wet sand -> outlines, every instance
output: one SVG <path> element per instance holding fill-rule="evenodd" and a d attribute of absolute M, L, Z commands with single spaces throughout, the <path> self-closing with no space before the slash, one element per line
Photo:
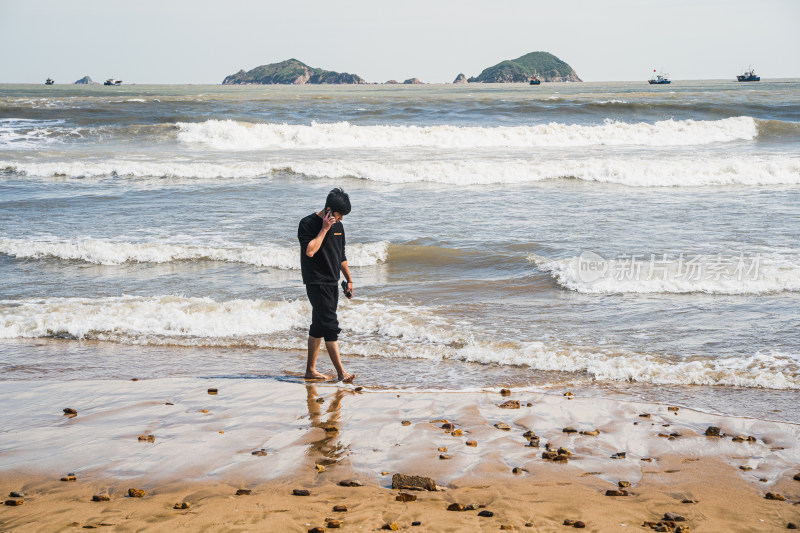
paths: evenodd
<path fill-rule="evenodd" d="M 584 521 L 587 531 L 653 530 L 642 523 L 660 521 L 668 511 L 683 516 L 691 531 L 784 531 L 790 521 L 800 525 L 800 482 L 792 478 L 800 472 L 800 427 L 792 424 L 712 415 L 682 408 L 675 412 L 664 406 L 520 390 L 502 397 L 497 390 L 462 392 L 357 391 L 353 386 L 305 385 L 290 377 L 285 381 L 181 378 L 132 381 L 6 382 L 0 394 L 0 490 L 5 500 L 10 491 L 25 492 L 22 506 L 0 506 L 0 531 L 61 531 L 94 526 L 119 531 L 302 531 L 325 526 L 328 518 L 341 521 L 341 530 L 373 530 L 395 521 L 402 531 L 495 531 L 505 524 L 521 531 L 564 531 L 564 519 Z M 429 475 L 445 490 L 413 492 L 418 501 L 400 502 L 391 486 L 393 473 Z M 547 444 L 573 453 L 565 463 L 542 459 Z M 617 490 L 619 481 L 631 482 L 627 496 L 605 496 L 607 490 Z M 447 511 L 451 503 L 476 506 L 472 511 Z M 144 498 L 128 498 L 128 488 L 145 489 Z M 341 487 L 339 481 L 357 478 L 364 486 Z M 723 437 L 705 437 L 708 426 L 719 427 Z M 498 406 L 508 400 L 519 400 L 520 408 L 505 409 Z M 529 446 L 528 429 L 539 437 L 539 448 Z M 786 501 L 766 500 L 766 493 L 780 493 Z M 91 502 L 94 494 L 107 494 L 111 501 Z M 292 489 L 307 489 L 310 496 L 292 496 Z M 61 413 L 68 406 L 79 413 L 72 418 Z M 173 504 L 186 501 L 190 508 L 176 511 Z M 76 481 L 58 481 L 69 473 L 75 473 Z M 346 505 L 347 512 L 333 512 L 333 505 Z M 154 442 L 140 441 L 139 435 L 152 435 Z M 252 494 L 236 496 L 236 490 L 245 488 Z M 738 434 L 755 440 L 734 442 Z M 492 511 L 492 517 L 477 516 L 480 511 Z M 597 436 L 578 432 L 600 430 Z M 507 423 L 508 431 L 494 426 Z"/>

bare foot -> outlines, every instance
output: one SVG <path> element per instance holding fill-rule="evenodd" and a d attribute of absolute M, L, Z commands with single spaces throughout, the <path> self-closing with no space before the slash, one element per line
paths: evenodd
<path fill-rule="evenodd" d="M 338 376 L 338 380 L 343 382 L 346 383 L 353 383 L 354 379 L 356 378 L 356 374 L 349 374 L 345 373 L 343 374 Z"/>
<path fill-rule="evenodd" d="M 315 372 L 306 372 L 305 376 L 304 376 L 306 380 L 326 380 L 331 378 L 331 376 L 326 375 L 319 372 L 313 371 Z"/>

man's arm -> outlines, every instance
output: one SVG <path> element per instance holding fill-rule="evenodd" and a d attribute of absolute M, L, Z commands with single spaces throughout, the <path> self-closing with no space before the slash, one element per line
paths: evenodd
<path fill-rule="evenodd" d="M 351 275 L 349 269 L 347 261 L 346 260 L 341 262 L 340 267 L 341 272 L 343 273 L 347 282 L 348 291 L 352 293 L 353 291 L 353 283 Z"/>
<path fill-rule="evenodd" d="M 306 248 L 306 255 L 309 257 L 313 257 L 320 247 L 328 231 L 335 221 L 335 217 L 331 213 L 326 213 L 323 217 L 323 224 L 322 228 L 316 237 L 309 242 Z"/>

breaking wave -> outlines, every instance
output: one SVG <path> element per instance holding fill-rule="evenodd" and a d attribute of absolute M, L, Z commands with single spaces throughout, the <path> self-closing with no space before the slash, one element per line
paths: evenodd
<path fill-rule="evenodd" d="M 694 120 L 665 120 L 652 123 L 626 123 L 607 119 L 602 125 L 585 125 L 553 123 L 528 126 L 489 127 L 429 126 L 390 126 L 386 125 L 360 126 L 345 122 L 298 125 L 266 123 L 255 124 L 230 120 L 211 120 L 195 123 L 177 122 L 179 141 L 220 150 L 375 148 L 422 147 L 453 149 L 594 146 L 687 146 L 755 139 L 758 134 L 757 121 L 751 117 L 741 116 L 712 121 Z"/>
<path fill-rule="evenodd" d="M 160 161 L 145 162 L 124 160 L 49 162 L 0 161 L 0 169 L 31 177 L 58 178 L 114 178 L 247 179 L 284 174 L 321 179 L 352 178 L 383 183 L 404 183 L 425 182 L 451 185 L 522 184 L 554 179 L 570 179 L 644 187 L 686 187 L 732 185 L 785 185 L 800 184 L 800 159 L 793 156 L 711 156 L 705 157 L 617 158 L 583 158 L 559 160 L 491 159 L 474 158 L 462 160 L 408 160 L 328 159 L 305 161 L 246 162 Z"/>
<path fill-rule="evenodd" d="M 445 359 L 490 364 L 523 366 L 536 370 L 582 373 L 599 380 L 629 380 L 660 384 L 697 384 L 790 389 L 800 389 L 800 357 L 780 352 L 758 353 L 742 357 L 678 359 L 650 354 L 618 352 L 580 348 L 549 346 L 539 342 L 497 341 L 473 329 L 456 325 L 432 308 L 360 299 L 341 302 L 340 315 L 348 340 L 343 353 L 368 357 L 421 358 L 435 360 Z M 106 298 L 55 298 L 0 301 L 0 338 L 32 338 L 49 337 L 98 340 L 130 344 L 191 346 L 245 346 L 296 350 L 302 344 L 310 315 L 310 307 L 306 301 L 235 300 L 218 302 L 211 299 L 176 296 L 139 297 L 125 296 Z"/>
<path fill-rule="evenodd" d="M 563 288 L 589 294 L 638 293 L 701 293 L 725 295 L 750 295 L 800 291 L 800 257 L 725 256 L 691 255 L 683 258 L 656 256 L 651 263 L 650 257 L 605 259 L 591 252 L 585 252 L 579 256 L 562 259 L 552 259 L 530 254 L 527 259 L 546 272 Z"/>
<path fill-rule="evenodd" d="M 60 240 L 56 239 L 42 240 L 0 238 L 0 253 L 20 258 L 43 258 L 48 257 L 107 265 L 117 265 L 130 262 L 149 263 L 162 263 L 189 260 L 202 260 L 231 262 L 283 269 L 300 269 L 299 246 L 261 245 L 235 245 L 218 247 L 187 244 L 156 242 L 135 243 L 93 239 Z M 348 265 L 355 267 L 376 265 L 387 260 L 389 242 L 385 241 L 363 244 L 351 244 L 347 246 Z"/>

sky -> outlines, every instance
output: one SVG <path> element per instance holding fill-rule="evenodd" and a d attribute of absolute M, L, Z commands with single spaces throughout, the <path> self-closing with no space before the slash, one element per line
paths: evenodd
<path fill-rule="evenodd" d="M 236 71 L 295 57 L 313 67 L 353 73 L 373 83 L 416 77 L 427 83 L 452 82 L 460 72 L 472 77 L 488 66 L 535 51 L 548 51 L 570 64 L 584 81 L 645 80 L 657 69 L 669 73 L 672 79 L 731 79 L 751 63 L 763 78 L 800 77 L 800 41 L 796 29 L 800 21 L 800 0 L 457 0 L 357 0 L 215 1 L 193 0 L 0 0 L 0 83 L 41 83 L 50 76 L 58 83 L 70 83 L 88 74 L 96 82 L 113 76 L 127 83 L 214 84 Z"/>

